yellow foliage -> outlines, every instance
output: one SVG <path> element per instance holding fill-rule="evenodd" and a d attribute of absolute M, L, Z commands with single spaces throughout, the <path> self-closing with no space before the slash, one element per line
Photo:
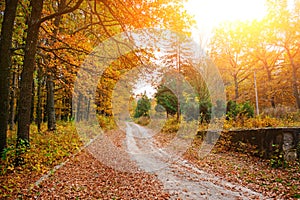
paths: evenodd
<path fill-rule="evenodd" d="M 75 127 L 70 123 L 57 123 L 57 130 L 52 132 L 45 131 L 45 130 L 40 133 L 38 133 L 35 126 L 32 127 L 31 132 L 30 148 L 26 149 L 25 152 L 20 155 L 23 159 L 23 164 L 20 170 L 36 171 L 40 173 L 43 173 L 49 170 L 54 166 L 60 163 L 64 159 L 72 154 L 82 145 L 79 137 L 76 133 Z M 15 170 L 19 170 L 14 167 L 14 162 L 17 155 L 17 151 L 13 142 L 8 145 L 8 147 L 6 150 L 5 156 L 2 157 L 0 168 L 2 175 Z"/>
<path fill-rule="evenodd" d="M 273 127 L 284 127 L 299 126 L 300 124 L 300 122 L 289 120 L 282 119 L 266 116 L 257 116 L 259 117 L 251 118 L 240 118 L 233 120 L 234 119 L 228 120 L 226 120 L 223 127 L 225 130 L 234 129 L 247 128 L 249 129 L 254 128 Z"/>

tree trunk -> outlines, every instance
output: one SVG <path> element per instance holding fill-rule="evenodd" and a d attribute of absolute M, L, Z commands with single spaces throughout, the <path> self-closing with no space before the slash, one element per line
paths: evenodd
<path fill-rule="evenodd" d="M 30 119 L 30 123 L 33 123 L 34 121 L 34 109 L 35 101 L 34 103 L 35 95 L 35 83 L 33 79 L 32 83 L 32 87 L 31 100 L 31 104 Z"/>
<path fill-rule="evenodd" d="M 40 66 L 40 62 L 38 62 L 38 73 L 37 77 L 38 79 L 37 92 L 37 96 L 38 100 L 37 98 L 36 115 L 36 123 L 38 128 L 38 132 L 42 131 L 41 130 L 42 116 L 42 85 L 43 80 L 41 79 L 43 78 L 42 67 Z"/>
<path fill-rule="evenodd" d="M 10 130 L 14 130 L 15 123 L 16 109 L 16 98 L 17 82 L 17 73 L 14 71 L 12 75 L 12 86 L 10 96 L 10 104 L 9 121 L 9 126 Z"/>
<path fill-rule="evenodd" d="M 47 104 L 48 126 L 48 130 L 53 131 L 51 130 L 56 130 L 56 120 L 55 109 L 54 92 L 54 88 L 53 75 L 51 71 L 49 70 L 48 69 L 47 80 Z M 61 15 L 56 16 L 54 22 L 55 28 L 53 34 L 54 38 L 56 38 L 57 35 L 59 30 L 59 26 L 61 19 Z M 66 4 L 66 0 L 61 0 L 59 3 L 58 8 L 58 12 L 60 12 L 65 8 Z M 54 44 L 56 39 L 54 39 L 50 43 L 50 44 Z"/>
<path fill-rule="evenodd" d="M 293 72 L 292 70 L 293 76 L 292 82 L 293 88 L 293 90 L 294 96 L 296 100 L 296 105 L 298 110 L 300 110 L 300 97 L 297 83 L 298 79 L 297 78 L 297 70 L 295 65 L 294 62 L 292 66 L 293 68 Z"/>
<path fill-rule="evenodd" d="M 81 121 L 81 107 L 82 101 L 81 103 L 82 99 L 82 95 L 80 92 L 79 95 L 77 103 L 76 119 L 77 122 Z"/>
<path fill-rule="evenodd" d="M 86 117 L 85 118 L 87 122 L 89 120 L 90 112 L 90 98 L 88 97 L 86 97 L 87 104 L 86 113 Z"/>
<path fill-rule="evenodd" d="M 269 86 L 268 90 L 272 92 L 273 92 L 272 85 L 272 78 L 271 71 L 267 69 L 269 68 L 265 67 L 267 70 L 268 79 L 268 83 L 267 85 Z M 272 93 L 270 98 L 270 102 L 273 109 L 274 108 L 276 107 L 274 94 Z"/>
<path fill-rule="evenodd" d="M 239 97 L 239 85 L 236 75 L 234 78 L 235 93 L 235 101 L 237 101 Z"/>
<path fill-rule="evenodd" d="M 286 47 L 285 47 L 287 54 L 289 58 L 290 63 L 292 68 L 292 84 L 294 97 L 296 101 L 296 105 L 298 110 L 300 110 L 300 97 L 298 87 L 297 80 L 298 82 L 297 75 L 297 67 L 294 61 L 294 59 L 290 52 L 290 50 Z"/>
<path fill-rule="evenodd" d="M 72 101 L 68 91 L 67 90 L 66 88 L 64 91 L 63 103 L 62 106 L 63 107 L 62 112 L 62 120 L 67 121 L 71 120 L 72 114 Z"/>
<path fill-rule="evenodd" d="M 177 117 L 177 122 L 181 121 L 180 120 L 180 103 L 178 99 L 177 106 L 177 115 L 176 119 Z"/>
<path fill-rule="evenodd" d="M 1 107 L 0 116 L 0 155 L 6 146 L 7 132 L 8 119 L 8 115 L 9 107 L 8 109 L 9 95 L 9 81 L 11 61 L 11 50 L 10 50 L 12 42 L 13 28 L 18 0 L 5 0 L 5 8 L 4 13 L 1 30 L 0 49 L 0 109 Z"/>
<path fill-rule="evenodd" d="M 73 120 L 73 106 L 72 99 L 72 95 L 71 95 L 67 98 L 68 106 L 69 106 L 68 109 L 69 107 L 68 114 L 68 120 L 71 120 L 69 121 Z"/>
<path fill-rule="evenodd" d="M 18 124 L 17 139 L 18 137 L 17 147 L 20 143 L 20 139 L 25 140 L 29 145 L 29 134 L 30 122 L 31 100 L 32 84 L 34 71 L 35 57 L 36 51 L 39 32 L 40 24 L 39 20 L 41 16 L 43 5 L 43 0 L 31 0 L 31 14 L 30 18 L 28 22 L 28 28 L 25 48 L 24 53 L 24 61 L 23 70 L 21 75 L 20 90 L 20 102 L 18 111 L 19 111 Z"/>
<path fill-rule="evenodd" d="M 176 86 L 177 90 L 177 100 L 178 98 L 177 103 L 177 122 L 181 121 L 180 120 L 180 114 L 181 116 L 180 107 L 180 94 L 178 93 L 181 93 L 179 80 L 179 76 L 177 78 L 177 85 L 176 83 L 177 87 Z M 178 74 L 180 74 L 181 70 L 180 67 L 181 69 L 180 53 L 180 42 L 178 41 L 178 37 L 176 37 L 177 55 L 176 53 L 177 66 Z"/>
<path fill-rule="evenodd" d="M 47 105 L 48 123 L 48 130 L 51 131 L 56 130 L 56 122 L 55 113 L 54 96 L 54 86 L 53 77 L 50 75 L 48 75 L 47 78 Z"/>
<path fill-rule="evenodd" d="M 42 104 L 43 108 L 43 121 L 45 124 L 48 120 L 47 107 L 47 100 L 45 97 L 43 100 L 43 106 Z"/>

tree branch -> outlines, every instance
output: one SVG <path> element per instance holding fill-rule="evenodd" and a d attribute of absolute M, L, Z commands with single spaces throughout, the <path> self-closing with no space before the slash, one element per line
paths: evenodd
<path fill-rule="evenodd" d="M 66 8 L 59 12 L 54 13 L 40 19 L 38 23 L 40 23 L 40 24 L 46 21 L 61 15 L 69 13 L 74 11 L 79 8 L 79 7 L 83 1 L 84 0 L 78 0 L 74 6 L 73 7 L 66 9 L 68 8 Z"/>

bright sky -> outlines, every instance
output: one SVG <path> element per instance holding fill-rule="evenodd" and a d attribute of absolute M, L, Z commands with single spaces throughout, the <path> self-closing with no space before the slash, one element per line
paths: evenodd
<path fill-rule="evenodd" d="M 195 15 L 195 20 L 197 21 L 198 31 L 194 30 L 193 33 L 194 36 L 200 32 L 204 38 L 209 38 L 209 35 L 213 29 L 217 27 L 221 23 L 227 21 L 233 21 L 240 20 L 244 21 L 247 20 L 260 19 L 265 15 L 266 11 L 265 4 L 265 0 L 189 0 L 185 5 L 187 10 L 190 14 Z"/>

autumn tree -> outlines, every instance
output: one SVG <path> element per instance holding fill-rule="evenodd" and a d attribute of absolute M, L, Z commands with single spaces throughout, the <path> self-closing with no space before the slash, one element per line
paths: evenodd
<path fill-rule="evenodd" d="M 1 109 L 0 116 L 0 154 L 6 146 L 7 129 L 8 121 L 8 115 L 9 111 L 8 107 L 9 97 L 9 82 L 11 62 L 11 51 L 13 31 L 13 27 L 16 14 L 17 5 L 19 0 L 5 0 L 5 7 L 3 19 L 1 28 L 0 49 L 0 105 Z"/>
<path fill-rule="evenodd" d="M 40 26 L 44 21 L 49 20 L 59 15 L 74 11 L 79 7 L 83 0 L 78 0 L 74 6 L 70 8 L 66 8 L 59 12 L 54 13 L 49 15 L 42 18 L 43 0 L 32 0 L 30 3 L 31 11 L 30 16 L 28 20 L 28 28 L 25 46 L 24 55 L 24 61 L 20 84 L 20 103 L 18 109 L 18 116 L 19 114 L 18 123 L 18 129 L 17 133 L 18 139 L 18 145 L 20 140 L 25 140 L 29 145 L 29 135 L 30 119 L 32 99 L 27 97 L 31 97 L 32 85 L 35 66 L 35 58 L 38 40 Z"/>
<path fill-rule="evenodd" d="M 251 59 L 255 62 L 255 68 L 257 75 L 259 93 L 259 102 L 264 107 L 270 107 L 274 108 L 278 105 L 285 105 L 293 108 L 293 102 L 295 102 L 296 107 L 298 107 L 297 102 L 299 95 L 298 77 L 299 75 L 297 67 L 298 63 L 297 58 L 299 54 L 298 42 L 299 34 L 297 30 L 299 25 L 299 9 L 297 9 L 297 3 L 290 7 L 290 9 L 286 1 L 280 1 L 272 0 L 267 3 L 268 13 L 264 18 L 259 21 L 252 22 L 250 33 L 252 38 L 249 46 Z"/>
<path fill-rule="evenodd" d="M 26 44 L 24 52 L 24 63 L 22 72 L 21 76 L 20 89 L 20 100 L 21 104 L 19 104 L 18 112 L 19 116 L 18 121 L 18 141 L 23 140 L 27 141 L 29 144 L 29 133 L 30 119 L 31 109 L 30 111 L 32 101 L 31 96 L 33 77 L 35 61 L 35 56 L 38 39 L 40 23 L 39 21 L 41 17 L 43 5 L 43 1 L 37 1 L 33 0 L 30 5 L 32 10 L 30 17 L 28 21 L 28 30 L 26 40 Z"/>
<path fill-rule="evenodd" d="M 247 23 L 239 22 L 234 23 L 226 23 L 216 30 L 210 44 L 210 55 L 213 60 L 219 68 L 223 76 L 224 82 L 228 89 L 230 88 L 230 94 L 233 90 L 233 99 L 238 100 L 241 96 L 240 92 L 240 88 L 243 82 L 250 76 L 252 67 L 251 62 L 249 62 L 248 56 L 249 56 L 247 43 L 248 45 L 249 43 L 247 39 L 249 29 L 251 29 Z"/>
<path fill-rule="evenodd" d="M 276 34 L 268 24 L 267 24 L 265 19 L 260 21 L 253 21 L 251 25 L 252 28 L 250 33 L 251 35 L 249 39 L 250 40 L 249 51 L 248 51 L 250 56 L 253 61 L 253 70 L 255 71 L 259 85 L 258 88 L 260 88 L 259 93 L 260 105 L 275 108 L 278 101 L 279 92 L 281 89 L 278 83 L 281 80 L 277 74 L 281 67 L 279 63 L 282 58 L 282 50 L 274 45 L 276 41 Z"/>
<path fill-rule="evenodd" d="M 47 73 L 46 81 L 47 91 L 47 112 L 48 118 L 47 116 L 48 122 L 48 130 L 55 130 L 56 128 L 55 106 L 54 97 L 54 84 L 53 75 L 51 72 L 51 70 L 48 70 Z M 59 30 L 59 26 L 61 21 L 61 15 L 57 15 L 54 20 L 54 24 L 53 39 L 52 38 L 49 42 L 53 44 L 54 43 L 57 36 Z M 62 1 L 58 2 L 58 7 L 57 12 L 61 12 L 66 6 L 66 0 L 60 0 Z"/>
<path fill-rule="evenodd" d="M 97 109 L 98 113 L 107 116 L 111 116 L 111 110 L 112 110 L 110 102 L 112 91 L 116 83 L 125 72 L 145 63 L 147 63 L 147 57 L 152 53 L 151 50 L 145 50 L 142 52 L 137 52 L 137 54 L 133 53 L 125 56 L 117 62 L 113 63 L 115 65 L 109 67 L 104 73 L 100 80 L 100 84 L 98 86 L 98 90 L 96 99 Z M 164 1 L 158 4 L 151 2 L 143 3 L 141 7 L 133 5 L 129 8 L 134 8 L 134 13 L 139 12 L 143 6 L 146 11 L 141 17 L 144 18 L 142 27 L 160 26 L 164 26 L 167 28 L 172 28 L 170 21 L 175 22 L 176 19 L 180 30 L 186 29 L 189 25 L 188 21 L 189 19 L 187 15 L 180 11 L 180 8 L 182 8 L 182 4 L 178 3 L 174 4 L 168 1 Z M 164 19 L 166 23 L 162 24 L 157 23 L 158 18 Z M 176 17 L 176 18 L 171 18 L 169 14 L 165 14 L 172 11 Z M 136 28 L 140 27 L 142 25 L 134 22 L 132 26 Z M 109 9 L 111 15 L 116 16 L 115 10 Z M 107 29 L 108 34 L 114 29 L 111 27 Z M 165 6 L 163 10 L 157 9 L 161 6 Z M 151 8 L 151 11 L 149 11 L 145 8 Z M 125 23 L 129 23 L 127 18 Z M 115 26 L 116 31 L 119 29 Z M 135 16 L 141 16 L 138 14 Z M 131 28 L 129 26 L 129 31 Z"/>
<path fill-rule="evenodd" d="M 210 47 L 210 54 L 222 73 L 227 89 L 227 94 L 230 99 L 241 101 L 251 100 L 253 102 L 255 101 L 254 92 L 254 72 L 257 76 L 258 100 L 260 105 L 264 108 L 274 108 L 278 105 L 282 105 L 299 108 L 299 62 L 298 58 L 300 54 L 299 45 L 299 21 L 300 17 L 298 1 L 291 2 L 275 0 L 267 0 L 267 14 L 260 20 L 256 20 L 248 22 L 230 23 L 224 24 L 216 30 L 212 39 Z"/>
<path fill-rule="evenodd" d="M 13 46 L 14 58 L 17 62 L 18 68 L 21 73 L 21 77 L 17 74 L 12 81 L 19 82 L 20 88 L 18 104 L 11 100 L 11 108 L 18 106 L 18 128 L 17 133 L 18 141 L 23 140 L 29 143 L 29 126 L 34 116 L 38 117 L 37 122 L 40 126 L 42 116 L 47 116 L 49 130 L 55 129 L 51 122 L 57 115 L 60 119 L 61 112 L 69 113 L 64 115 L 69 116 L 72 109 L 72 88 L 80 65 L 93 48 L 114 35 L 139 28 L 155 27 L 168 29 L 177 24 L 181 31 L 190 27 L 189 16 L 182 10 L 183 6 L 182 2 L 174 2 L 169 0 L 145 2 L 141 0 L 127 1 L 87 1 L 79 0 L 75 1 L 59 0 L 53 2 L 47 0 L 41 1 L 34 0 L 26 2 L 19 3 L 23 9 L 19 17 L 24 19 L 16 22 L 15 26 L 23 27 L 14 32 L 12 30 L 14 15 L 10 15 L 9 25 L 5 25 L 7 11 L 4 12 L 1 34 L 1 70 L 4 69 L 1 78 L 4 97 L 1 93 L 1 99 L 5 112 L 1 112 L 3 126 L 1 126 L 1 148 L 5 147 L 7 120 L 7 107 L 8 97 L 4 95 L 9 92 L 7 87 L 9 74 L 7 66 L 2 64 L 3 59 L 9 58 L 2 55 L 7 53 L 12 44 L 9 34 L 14 34 L 15 44 Z M 107 76 L 102 77 L 101 89 L 105 88 L 107 80 L 111 79 L 109 90 L 100 90 L 101 95 L 106 93 L 109 98 L 103 101 L 109 102 L 111 97 L 109 94 L 114 85 L 125 72 L 143 63 L 142 58 L 148 57 L 154 52 L 143 50 L 145 51 L 134 52 L 119 59 L 106 73 Z M 82 95 L 83 103 L 88 102 L 86 106 L 88 110 L 90 100 L 94 94 L 74 94 Z M 45 93 L 48 93 L 48 110 L 43 102 Z M 6 10 L 15 10 L 13 6 L 6 6 Z M 17 5 L 17 1 L 5 1 L 11 3 Z M 16 95 L 12 93 L 12 100 L 16 100 Z M 101 102 L 101 108 L 105 107 L 105 103 Z M 6 33 L 4 29 L 12 29 Z M 12 110 L 11 120 L 14 115 Z M 34 109 L 37 115 L 33 114 Z M 2 52 L 2 47 L 6 48 Z"/>
<path fill-rule="evenodd" d="M 291 81 L 292 91 L 295 102 L 297 109 L 300 109 L 300 96 L 298 79 L 299 73 L 299 64 L 300 60 L 298 58 L 300 55 L 300 49 L 299 45 L 300 35 L 299 31 L 300 25 L 299 26 L 300 18 L 300 13 L 299 11 L 300 5 L 298 1 L 295 2 L 292 8 L 288 7 L 288 1 L 269 0 L 268 3 L 269 9 L 268 18 L 268 22 L 271 26 L 276 34 L 277 43 L 274 44 L 284 50 L 284 62 L 289 68 L 289 76 Z"/>

